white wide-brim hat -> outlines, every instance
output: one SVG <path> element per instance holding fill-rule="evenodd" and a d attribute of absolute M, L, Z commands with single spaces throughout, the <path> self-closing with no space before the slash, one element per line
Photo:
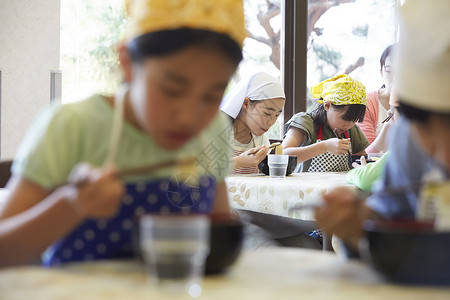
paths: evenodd
<path fill-rule="evenodd" d="M 450 0 L 442 0 L 425 1 L 420 0 L 409 0 L 402 6 L 401 13 L 400 40 L 397 92 L 401 102 L 423 110 L 441 113 L 450 113 Z"/>

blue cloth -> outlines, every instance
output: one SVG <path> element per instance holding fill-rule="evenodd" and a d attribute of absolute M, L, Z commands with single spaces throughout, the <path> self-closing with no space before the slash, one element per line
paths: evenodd
<path fill-rule="evenodd" d="M 410 124 L 405 118 L 401 118 L 393 128 L 391 138 L 390 157 L 388 157 L 382 179 L 375 184 L 373 190 L 373 195 L 367 199 L 366 204 L 372 209 L 381 215 L 386 218 L 414 218 L 418 203 L 420 188 L 420 182 L 425 174 L 436 168 L 441 169 L 420 147 L 414 139 L 411 133 Z M 409 187 L 401 193 L 392 193 L 382 192 L 396 189 L 402 189 Z"/>
<path fill-rule="evenodd" d="M 216 191 L 216 183 L 214 177 L 204 176 L 199 179 L 198 185 L 192 185 L 187 181 L 172 179 L 165 179 L 140 182 L 126 185 L 126 191 L 121 208 L 116 216 L 110 219 L 88 219 L 67 236 L 51 245 L 47 250 L 42 258 L 44 266 L 55 266 L 65 262 L 132 257 L 136 255 L 137 240 L 136 236 L 139 216 L 150 213 L 164 214 L 179 213 L 209 213 L 212 209 Z"/>

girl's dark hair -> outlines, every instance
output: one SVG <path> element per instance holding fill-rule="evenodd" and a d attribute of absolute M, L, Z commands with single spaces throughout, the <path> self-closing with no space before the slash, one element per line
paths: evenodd
<path fill-rule="evenodd" d="M 151 57 L 168 55 L 181 50 L 187 47 L 195 45 L 206 47 L 222 52 L 230 58 L 234 64 L 238 65 L 243 58 L 240 46 L 232 39 L 227 35 L 207 30 L 186 28 L 179 28 L 181 29 L 166 30 L 149 33 L 138 37 L 128 42 L 127 47 L 132 61 L 136 63 L 142 62 L 147 58 Z"/>
<path fill-rule="evenodd" d="M 445 125 L 450 125 L 450 113 L 441 113 L 433 111 L 430 111 L 414 107 L 404 103 L 400 98 L 399 103 L 398 110 L 402 116 L 411 121 L 420 123 L 425 124 L 430 121 L 430 119 L 438 117 L 440 122 L 445 122 Z"/>
<path fill-rule="evenodd" d="M 387 59 L 391 54 L 396 47 L 397 45 L 397 43 L 390 45 L 387 47 L 385 49 L 382 54 L 380 58 L 380 70 L 382 70 L 385 66 L 386 61 Z"/>
<path fill-rule="evenodd" d="M 399 99 L 399 105 L 398 110 L 403 116 L 412 121 L 414 121 L 422 123 L 427 123 L 430 118 L 430 116 L 431 112 L 427 111 L 402 103 L 402 99 Z"/>
<path fill-rule="evenodd" d="M 341 118 L 346 121 L 359 122 L 363 122 L 366 109 L 366 105 L 360 104 L 343 105 L 339 105 L 331 104 L 332 108 L 336 110 L 343 110 L 349 107 Z M 314 109 L 310 112 L 311 116 L 312 116 L 315 130 L 318 132 L 320 128 L 327 124 L 327 113 L 324 107 L 323 103 L 320 104 Z"/>

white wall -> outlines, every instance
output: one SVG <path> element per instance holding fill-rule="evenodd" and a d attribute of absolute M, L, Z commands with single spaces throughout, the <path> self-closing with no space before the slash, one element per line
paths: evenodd
<path fill-rule="evenodd" d="M 50 71 L 59 69 L 60 29 L 60 0 L 0 0 L 0 70 L 2 71 L 0 141 L 0 159 L 8 159 L 14 156 L 21 141 L 32 122 L 40 110 L 50 103 Z"/>

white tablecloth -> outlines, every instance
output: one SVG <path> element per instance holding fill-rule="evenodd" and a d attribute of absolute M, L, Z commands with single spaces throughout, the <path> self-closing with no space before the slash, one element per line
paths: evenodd
<path fill-rule="evenodd" d="M 0 207 L 4 202 L 5 198 L 9 195 L 9 190 L 8 190 L 4 188 L 0 188 Z"/>
<path fill-rule="evenodd" d="M 273 178 L 263 175 L 250 175 L 230 176 L 225 179 L 230 203 L 232 208 L 249 210 L 253 211 L 306 220 L 314 220 L 314 215 L 312 209 L 296 210 L 290 208 L 304 205 L 315 204 L 322 194 L 336 187 L 343 186 L 353 187 L 345 182 L 346 173 L 296 173 L 281 179 Z"/>

